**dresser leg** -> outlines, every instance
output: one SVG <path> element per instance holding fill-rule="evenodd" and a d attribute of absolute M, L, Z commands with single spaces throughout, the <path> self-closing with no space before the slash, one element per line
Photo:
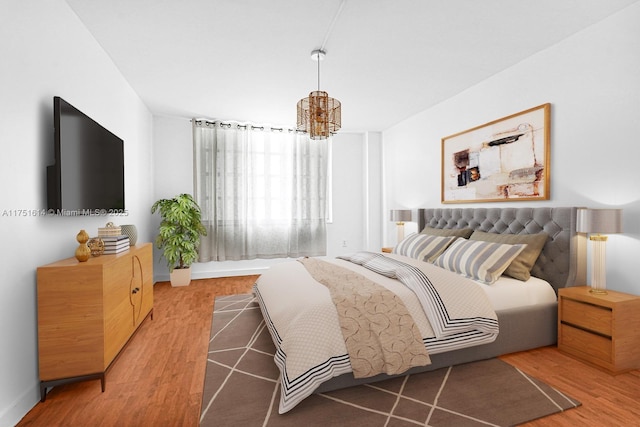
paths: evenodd
<path fill-rule="evenodd" d="M 99 373 L 86 375 L 82 376 L 74 377 L 63 378 L 55 380 L 41 381 L 40 384 L 40 388 L 41 402 L 44 402 L 46 400 L 47 390 L 50 386 L 52 388 L 61 385 L 82 381 L 100 379 L 102 392 L 106 391 L 105 390 L 106 384 L 106 372 L 102 372 L 104 373 Z"/>
<path fill-rule="evenodd" d="M 46 385 L 41 380 L 40 385 L 40 393 L 41 397 L 40 401 L 44 403 L 46 399 L 47 389 Z"/>

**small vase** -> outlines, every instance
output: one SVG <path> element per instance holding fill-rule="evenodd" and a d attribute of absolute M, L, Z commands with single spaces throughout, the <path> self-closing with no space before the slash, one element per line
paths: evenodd
<path fill-rule="evenodd" d="M 76 239 L 80 244 L 75 252 L 75 256 L 79 262 L 85 262 L 89 259 L 91 255 L 91 251 L 87 244 L 89 237 L 88 233 L 84 230 L 82 230 L 77 234 Z"/>
<path fill-rule="evenodd" d="M 134 246 L 136 244 L 137 240 L 137 230 L 135 225 L 131 224 L 126 224 L 128 225 L 121 225 L 121 233 L 124 235 L 128 236 L 130 241 L 130 246 Z"/>

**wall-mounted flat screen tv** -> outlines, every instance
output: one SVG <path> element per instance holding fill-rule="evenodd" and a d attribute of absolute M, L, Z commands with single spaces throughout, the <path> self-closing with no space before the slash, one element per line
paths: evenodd
<path fill-rule="evenodd" d="M 123 211 L 125 207 L 124 174 L 124 153 L 123 140 L 118 137 L 60 97 L 54 97 L 54 142 L 55 164 L 47 168 L 47 208 L 55 210 L 58 214 L 72 214 L 115 213 Z"/>

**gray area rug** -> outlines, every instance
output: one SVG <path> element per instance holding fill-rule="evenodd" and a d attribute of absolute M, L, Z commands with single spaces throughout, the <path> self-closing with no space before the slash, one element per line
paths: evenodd
<path fill-rule="evenodd" d="M 294 426 L 445 426 L 512 426 L 580 406 L 579 402 L 498 359 L 491 359 L 383 381 L 310 396 L 289 412 L 282 415 L 278 414 L 279 392 L 279 372 L 273 360 L 275 349 L 257 303 L 251 295 L 216 297 L 202 404 L 201 426 L 266 426 L 271 427 Z"/>

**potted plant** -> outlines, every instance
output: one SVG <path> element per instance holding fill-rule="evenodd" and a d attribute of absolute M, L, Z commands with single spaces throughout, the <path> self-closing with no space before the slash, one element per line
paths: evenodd
<path fill-rule="evenodd" d="M 156 240 L 156 246 L 162 250 L 170 271 L 170 278 L 172 286 L 185 286 L 189 284 L 191 279 L 191 264 L 197 261 L 198 254 L 197 250 L 200 240 L 200 236 L 206 236 L 206 230 L 201 221 L 201 211 L 198 205 L 190 194 L 181 194 L 171 199 L 161 199 L 155 202 L 150 210 L 152 214 L 158 211 L 162 218 Z"/>

